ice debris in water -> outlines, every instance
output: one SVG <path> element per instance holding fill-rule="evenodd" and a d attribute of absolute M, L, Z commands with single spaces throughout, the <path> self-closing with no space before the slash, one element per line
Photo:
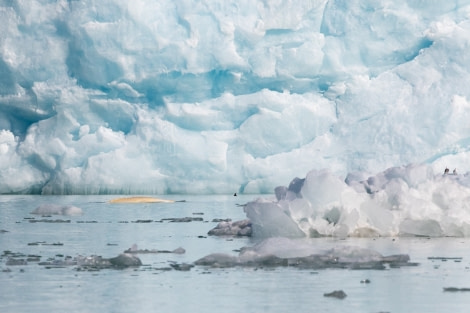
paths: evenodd
<path fill-rule="evenodd" d="M 470 292 L 470 288 L 465 288 L 449 287 L 444 287 L 443 290 L 445 292 Z"/>
<path fill-rule="evenodd" d="M 65 216 L 74 215 L 81 215 L 83 214 L 82 209 L 74 206 L 68 205 L 46 204 L 42 204 L 32 211 L 31 214 L 44 215 L 67 215 Z"/>
<path fill-rule="evenodd" d="M 335 290 L 335 291 L 328 293 L 324 293 L 324 296 L 327 297 L 331 297 L 341 299 L 343 299 L 347 297 L 347 294 L 342 290 Z"/>
<path fill-rule="evenodd" d="M 208 235 L 221 236 L 251 236 L 252 232 L 251 222 L 248 218 L 244 220 L 234 222 L 230 221 L 222 221 L 217 224 L 217 226 L 208 232 Z"/>
<path fill-rule="evenodd" d="M 123 253 L 113 258 L 110 258 L 109 261 L 113 266 L 122 268 L 129 267 L 141 266 L 142 264 L 141 260 L 137 257 L 132 254 L 124 253 Z"/>
<path fill-rule="evenodd" d="M 179 254 L 183 254 L 187 251 L 184 248 L 180 247 L 170 251 L 170 250 L 147 249 L 139 249 L 137 245 L 138 244 L 133 244 L 130 248 L 124 251 L 124 253 L 129 254 L 148 254 L 167 253 Z"/>
<path fill-rule="evenodd" d="M 77 266 L 77 270 L 97 270 L 109 268 L 118 268 L 137 267 L 142 265 L 141 259 L 132 254 L 126 253 L 122 253 L 115 257 L 111 258 L 104 258 L 101 256 L 96 255 L 86 256 L 79 255 L 79 256 L 73 258 L 69 257 L 58 259 L 54 258 L 44 262 L 40 262 L 39 265 L 49 267 Z"/>
<path fill-rule="evenodd" d="M 348 236 L 365 237 L 388 236 L 454 236 L 461 237 L 470 235 L 470 175 L 434 174 L 432 167 L 428 165 L 410 165 L 401 167 L 393 167 L 375 175 L 364 173 L 353 173 L 342 179 L 327 170 L 311 170 L 304 179 L 295 178 L 288 187 L 280 186 L 275 189 L 276 200 L 258 199 L 247 204 L 244 209 L 252 224 L 252 236 L 260 238 L 281 236 L 290 238 L 327 236 L 344 237 Z"/>
<path fill-rule="evenodd" d="M 310 243 L 300 240 L 294 240 L 286 238 L 269 238 L 264 240 L 252 247 L 246 247 L 242 249 L 238 256 L 221 253 L 216 253 L 208 255 L 194 262 L 194 265 L 214 267 L 233 267 L 237 266 L 248 267 L 270 267 L 287 266 L 305 269 L 344 268 L 355 269 L 385 269 L 387 263 L 391 268 L 403 266 L 412 266 L 417 264 L 409 262 L 409 256 L 402 254 L 398 255 L 384 256 L 373 250 L 349 246 L 340 246 L 330 249 L 320 250 Z"/>

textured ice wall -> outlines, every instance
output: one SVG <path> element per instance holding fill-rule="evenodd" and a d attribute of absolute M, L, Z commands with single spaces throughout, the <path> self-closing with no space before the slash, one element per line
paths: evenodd
<path fill-rule="evenodd" d="M 427 162 L 439 170 L 447 166 L 466 172 L 470 139 L 469 112 L 470 57 L 467 50 L 470 42 L 470 1 L 261 1 L 208 1 L 42 0 L 0 0 L 0 193 L 183 193 L 270 192 L 274 187 L 314 169 L 327 168 L 340 175 L 359 170 L 374 172 L 402 164 Z"/>
<path fill-rule="evenodd" d="M 434 237 L 447 236 L 466 237 L 470 236 L 470 175 L 434 173 L 430 166 L 420 165 L 407 165 L 409 166 L 391 168 L 374 175 L 363 173 L 350 174 L 345 180 L 326 170 L 311 170 L 304 179 L 294 179 L 289 186 L 276 187 L 276 200 L 261 199 L 248 203 L 245 208 L 245 212 L 252 222 L 253 236 L 262 238 L 267 237 L 316 237 L 325 236 L 344 237 L 349 236 L 364 237 L 387 236 L 429 236 Z"/>

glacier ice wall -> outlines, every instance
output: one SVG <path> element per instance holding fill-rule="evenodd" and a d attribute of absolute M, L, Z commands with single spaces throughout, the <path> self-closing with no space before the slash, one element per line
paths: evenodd
<path fill-rule="evenodd" d="M 0 193 L 32 193 L 55 194 L 80 193 L 182 193 L 271 192 L 274 187 L 314 169 L 326 168 L 340 175 L 359 170 L 377 172 L 389 167 L 411 163 L 428 163 L 440 172 L 446 166 L 467 171 L 470 142 L 470 88 L 466 85 L 470 78 L 470 0 L 347 1 L 343 0 L 268 1 L 110 0 L 0 0 Z"/>

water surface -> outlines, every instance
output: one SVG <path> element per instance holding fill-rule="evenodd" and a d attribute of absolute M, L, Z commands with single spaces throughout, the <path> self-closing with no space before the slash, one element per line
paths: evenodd
<path fill-rule="evenodd" d="M 384 255 L 409 254 L 411 261 L 420 265 L 382 270 L 351 270 L 347 269 L 301 270 L 291 267 L 257 268 L 207 268 L 195 266 L 188 271 L 176 271 L 169 264 L 189 264 L 210 253 L 227 253 L 236 255 L 241 247 L 254 245 L 254 240 L 245 237 L 233 238 L 208 236 L 207 232 L 218 224 L 213 219 L 227 219 L 240 220 L 246 218 L 240 205 L 257 197 L 252 195 L 230 196 L 195 196 L 186 195 L 166 197 L 187 202 L 140 204 L 109 204 L 110 196 L 0 196 L 0 229 L 7 231 L 0 234 L 0 250 L 40 257 L 41 262 L 53 258 L 99 255 L 108 258 L 116 256 L 136 243 L 140 249 L 174 250 L 179 247 L 186 249 L 184 254 L 163 253 L 138 255 L 144 265 L 138 268 L 116 269 L 105 269 L 97 271 L 78 271 L 76 266 L 48 268 L 33 261 L 23 265 L 7 265 L 8 258 L 4 255 L 0 261 L 0 313 L 45 312 L 210 312 L 432 312 L 467 312 L 470 305 L 470 292 L 444 292 L 443 287 L 470 288 L 470 241 L 466 238 L 348 238 L 343 240 L 331 238 L 307 239 L 320 249 L 344 245 L 351 245 L 373 249 Z M 60 216 L 42 217 L 29 214 L 42 203 L 66 204 L 80 207 L 84 214 L 80 216 Z M 327 298 L 324 293 L 342 289 L 347 295 L 346 299 Z M 184 217 L 203 218 L 188 222 L 175 222 L 170 219 Z M 66 221 L 59 223 L 31 222 L 31 219 L 40 220 L 45 219 Z M 371 283 L 362 283 L 367 278 Z"/>

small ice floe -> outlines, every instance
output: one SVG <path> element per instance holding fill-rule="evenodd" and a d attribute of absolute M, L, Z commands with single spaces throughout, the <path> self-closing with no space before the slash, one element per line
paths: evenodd
<path fill-rule="evenodd" d="M 146 249 L 139 249 L 137 245 L 133 243 L 132 247 L 124 251 L 124 253 L 133 254 L 148 254 L 167 253 L 179 254 L 183 254 L 187 251 L 183 248 L 179 247 L 173 250 L 164 250 L 150 249 L 152 250 Z"/>
<path fill-rule="evenodd" d="M 54 268 L 61 267 L 76 266 L 77 271 L 95 271 L 103 269 L 122 269 L 130 267 L 138 267 L 142 265 L 142 263 L 140 259 L 134 255 L 126 253 L 122 253 L 115 257 L 111 258 L 104 258 L 101 256 L 96 255 L 86 256 L 81 256 L 73 257 L 67 256 L 63 258 L 53 258 L 43 262 L 41 262 L 38 264 L 47 268 Z"/>
<path fill-rule="evenodd" d="M 83 213 L 82 209 L 81 209 L 77 207 L 68 205 L 46 204 L 42 204 L 32 211 L 31 214 L 44 215 L 60 215 L 71 216 L 82 215 Z"/>
<path fill-rule="evenodd" d="M 251 222 L 248 218 L 244 220 L 234 222 L 230 221 L 220 221 L 217 226 L 208 232 L 208 235 L 221 236 L 251 236 L 252 231 L 251 226 Z"/>
<path fill-rule="evenodd" d="M 14 266 L 23 265 L 27 265 L 27 261 L 24 259 L 19 259 L 11 257 L 7 259 L 6 265 L 9 266 Z"/>
<path fill-rule="evenodd" d="M 6 250 L 0 255 L 0 260 L 1 260 L 6 257 L 6 262 L 4 263 L 8 266 L 15 266 L 28 265 L 28 262 L 37 262 L 40 260 L 40 256 L 34 255 L 27 255 L 23 253 L 17 253 Z"/>
<path fill-rule="evenodd" d="M 284 238 L 270 238 L 264 240 L 252 247 L 246 247 L 242 248 L 238 256 L 221 253 L 216 253 L 208 255 L 194 262 L 196 265 L 214 267 L 234 267 L 238 266 L 245 267 L 295 267 L 301 269 L 322 269 L 333 268 L 356 269 L 375 269 L 379 270 L 386 269 L 386 264 L 391 268 L 395 268 L 403 266 L 414 266 L 418 263 L 410 263 L 408 255 L 398 255 L 384 256 L 373 250 L 349 246 L 340 246 L 326 250 L 318 250 L 315 246 L 304 241 L 297 241 Z"/>
<path fill-rule="evenodd" d="M 137 257 L 132 254 L 126 253 L 122 253 L 117 256 L 118 257 L 110 258 L 109 261 L 113 266 L 121 268 L 142 266 L 142 264 L 141 260 Z"/>
<path fill-rule="evenodd" d="M 449 260 L 453 260 L 455 262 L 461 262 L 463 258 L 461 257 L 429 257 L 426 259 L 431 260 L 439 260 L 444 262 Z"/>
<path fill-rule="evenodd" d="M 56 268 L 63 268 L 69 266 L 73 266 L 77 265 L 77 259 L 82 257 L 74 258 L 70 256 L 63 257 L 55 256 L 58 258 L 50 258 L 45 261 L 39 262 L 38 265 L 43 266 L 47 269 Z"/>
<path fill-rule="evenodd" d="M 470 292 L 470 288 L 465 288 L 449 287 L 444 287 L 443 290 L 445 292 Z"/>
<path fill-rule="evenodd" d="M 181 271 L 188 271 L 194 266 L 193 264 L 181 263 L 182 264 L 175 263 L 171 263 L 170 265 L 174 270 Z"/>
<path fill-rule="evenodd" d="M 175 223 L 184 223 L 198 221 L 204 221 L 202 217 L 184 217 L 180 218 L 167 218 L 161 219 L 161 222 L 165 221 Z"/>
<path fill-rule="evenodd" d="M 336 290 L 329 293 L 324 293 L 324 296 L 327 297 L 331 297 L 339 299 L 343 299 L 347 297 L 347 294 L 342 290 Z"/>
<path fill-rule="evenodd" d="M 53 246 L 63 246 L 64 244 L 60 242 L 52 243 L 48 243 L 44 241 L 36 241 L 38 242 L 33 242 L 26 244 L 29 246 L 36 246 L 40 245 Z"/>
<path fill-rule="evenodd" d="M 29 223 L 68 223 L 72 222 L 70 220 L 56 219 L 55 220 L 49 219 L 42 219 L 38 220 L 34 219 L 28 219 Z"/>
<path fill-rule="evenodd" d="M 196 261 L 196 265 L 215 267 L 233 267 L 237 266 L 256 267 L 269 267 L 288 266 L 303 269 L 349 268 L 350 269 L 385 269 L 387 265 L 391 268 L 416 265 L 416 263 L 409 263 L 409 255 L 401 255 L 383 256 L 379 253 L 373 250 L 348 246 L 340 246 L 327 250 L 318 250 L 315 246 L 304 241 L 297 241 L 286 238 L 270 238 L 264 240 L 252 247 L 246 247 L 242 248 L 238 256 L 219 253 L 210 254 Z"/>

